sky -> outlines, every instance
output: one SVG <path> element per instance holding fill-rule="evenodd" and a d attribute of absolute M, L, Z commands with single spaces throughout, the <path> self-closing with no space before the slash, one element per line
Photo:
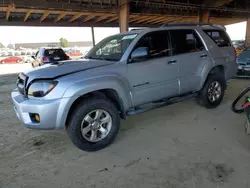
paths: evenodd
<path fill-rule="evenodd" d="M 78 41 L 92 41 L 91 32 L 91 28 L 87 27 L 29 27 L 23 27 L 17 26 L 19 27 L 9 26 L 0 26 L 0 42 L 7 46 L 7 45 L 11 43 L 15 43 L 50 42 L 57 42 L 61 37 L 65 38 L 69 41 L 73 42 Z M 229 34 L 232 40 L 241 40 L 245 38 L 246 30 L 246 22 L 239 23 L 226 26 L 228 34 Z M 96 42 L 98 42 L 102 39 L 110 35 L 114 34 L 119 33 L 119 28 L 94 28 Z"/>

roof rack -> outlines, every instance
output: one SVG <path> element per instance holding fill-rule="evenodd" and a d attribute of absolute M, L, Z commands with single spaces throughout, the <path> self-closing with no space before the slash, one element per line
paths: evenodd
<path fill-rule="evenodd" d="M 208 22 L 209 23 L 203 22 L 168 22 L 170 23 L 165 23 L 160 27 L 175 26 L 204 26 L 206 25 L 213 26 L 213 24 Z"/>

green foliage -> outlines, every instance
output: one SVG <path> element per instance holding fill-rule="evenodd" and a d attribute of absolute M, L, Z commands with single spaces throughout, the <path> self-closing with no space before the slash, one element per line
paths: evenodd
<path fill-rule="evenodd" d="M 64 48 L 67 48 L 68 46 L 68 40 L 64 38 L 60 38 L 59 40 L 60 42 L 60 46 Z"/>

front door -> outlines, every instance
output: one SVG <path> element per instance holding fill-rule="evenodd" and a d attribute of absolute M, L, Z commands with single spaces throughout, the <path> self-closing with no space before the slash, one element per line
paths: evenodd
<path fill-rule="evenodd" d="M 135 62 L 129 61 L 127 67 L 128 75 L 128 79 L 130 84 L 130 88 L 132 96 L 133 104 L 135 106 L 159 100 L 165 98 L 178 95 L 179 91 L 179 87 L 177 78 L 178 72 L 178 66 L 177 62 L 173 61 L 171 57 L 169 56 L 171 51 L 170 46 L 169 34 L 168 31 L 158 31 L 156 32 L 152 32 L 145 35 L 139 40 L 135 48 L 136 49 L 140 47 L 147 47 L 149 50 L 149 57 L 143 60 Z"/>

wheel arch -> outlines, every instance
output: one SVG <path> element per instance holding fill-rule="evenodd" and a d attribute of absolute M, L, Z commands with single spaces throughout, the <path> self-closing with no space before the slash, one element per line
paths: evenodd
<path fill-rule="evenodd" d="M 124 107 L 124 103 L 123 101 L 116 90 L 110 88 L 106 88 L 106 89 L 97 90 L 95 91 L 89 92 L 83 95 L 82 95 L 75 99 L 75 100 L 70 107 L 68 112 L 67 115 L 65 123 L 66 127 L 67 125 L 71 115 L 75 108 L 80 102 L 81 101 L 87 98 L 92 97 L 97 97 L 106 98 L 115 104 L 116 107 L 119 112 L 120 116 L 122 119 L 126 119 L 126 112 Z"/>
<path fill-rule="evenodd" d="M 204 76 L 201 82 L 199 90 L 200 89 L 202 89 L 207 80 L 210 75 L 219 74 L 221 74 L 223 77 L 225 81 L 224 84 L 225 89 L 227 84 L 226 82 L 225 67 L 222 65 L 219 65 L 215 66 L 210 69 L 205 73 L 202 73 L 206 75 L 207 76 Z"/>

